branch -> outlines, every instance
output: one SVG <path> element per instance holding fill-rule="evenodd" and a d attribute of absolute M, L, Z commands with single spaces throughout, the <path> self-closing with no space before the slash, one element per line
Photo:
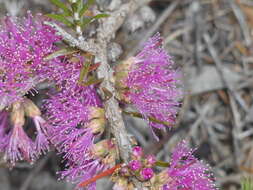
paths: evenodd
<path fill-rule="evenodd" d="M 46 21 L 45 20 L 44 24 L 49 26 L 56 30 L 56 34 L 62 37 L 62 40 L 66 42 L 69 46 L 77 48 L 83 51 L 93 53 L 91 54 L 96 54 L 98 50 L 96 45 L 92 39 L 91 39 L 88 41 L 87 41 L 80 39 L 79 40 L 75 38 L 58 25 L 55 23 L 50 22 Z"/>

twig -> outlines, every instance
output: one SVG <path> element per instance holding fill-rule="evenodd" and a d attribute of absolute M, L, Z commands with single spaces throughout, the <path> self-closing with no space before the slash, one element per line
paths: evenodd
<path fill-rule="evenodd" d="M 248 107 L 245 103 L 234 90 L 230 83 L 227 81 L 223 72 L 222 65 L 222 63 L 216 51 L 211 42 L 211 38 L 210 37 L 206 32 L 203 36 L 205 41 L 207 45 L 207 47 L 213 59 L 216 66 L 217 71 L 219 74 L 222 81 L 227 88 L 231 94 L 244 110 L 246 112 L 248 111 Z"/>
<path fill-rule="evenodd" d="M 240 8 L 235 4 L 234 0 L 229 0 L 230 5 L 240 25 L 242 32 L 244 36 L 246 45 L 249 46 L 250 46 L 252 42 L 249 30 L 248 25 L 246 22 L 245 16 L 244 15 Z"/>
<path fill-rule="evenodd" d="M 138 52 L 140 48 L 143 44 L 145 42 L 151 37 L 164 22 L 171 14 L 176 8 L 178 5 L 180 1 L 176 0 L 177 1 L 173 1 L 173 2 L 162 14 L 155 23 L 152 28 L 150 28 L 148 32 L 147 31 L 145 35 L 139 43 L 140 44 L 129 53 L 129 56 L 133 56 L 134 55 Z"/>
<path fill-rule="evenodd" d="M 98 50 L 96 44 L 92 41 L 94 40 L 85 41 L 81 39 L 76 39 L 62 28 L 58 25 L 55 23 L 50 22 L 46 21 L 43 23 L 51 27 L 56 30 L 56 34 L 62 37 L 63 37 L 63 41 L 64 41 L 69 44 L 69 46 L 77 48 L 83 51 L 93 53 L 91 54 L 96 54 L 96 53 Z"/>
<path fill-rule="evenodd" d="M 197 65 L 198 65 L 198 69 L 201 69 L 202 67 L 201 59 L 200 56 L 201 38 L 202 35 L 201 34 L 202 21 L 201 16 L 201 7 L 199 1 L 194 1 L 192 5 L 193 18 L 194 32 L 194 41 L 195 39 L 194 48 L 194 59 Z"/>

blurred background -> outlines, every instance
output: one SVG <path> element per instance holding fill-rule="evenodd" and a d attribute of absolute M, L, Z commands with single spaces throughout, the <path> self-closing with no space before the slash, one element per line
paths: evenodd
<path fill-rule="evenodd" d="M 223 190 L 235 190 L 240 189 L 240 182 L 243 177 L 253 177 L 253 171 L 253 53 L 253 0 L 152 0 L 148 5 L 144 5 L 134 14 L 129 17 L 118 32 L 114 41 L 109 47 L 111 52 L 108 56 L 113 63 L 136 54 L 146 40 L 154 34 L 159 31 L 164 38 L 164 45 L 176 63 L 183 73 L 185 94 L 179 114 L 176 126 L 166 132 L 157 132 L 161 140 L 157 142 L 142 120 L 125 117 L 127 128 L 130 133 L 134 134 L 140 145 L 144 147 L 147 154 L 156 154 L 159 160 L 169 161 L 170 152 L 180 140 L 186 139 L 192 147 L 197 147 L 195 155 L 210 165 L 216 179 L 217 186 Z M 70 190 L 73 186 L 63 181 L 57 181 L 56 172 L 62 168 L 60 156 L 51 152 L 32 165 L 25 163 L 19 163 L 10 171 L 0 159 L 0 190 Z M 57 10 L 46 0 L 0 0 L 0 17 L 3 18 L 7 13 L 14 16 L 23 17 L 29 9 L 34 13 L 48 13 Z M 115 10 L 126 0 L 96 0 L 100 10 L 111 11 Z M 113 188 L 106 178 L 98 183 L 98 190 L 109 190 Z M 42 92 L 35 99 L 39 105 L 44 92 Z"/>

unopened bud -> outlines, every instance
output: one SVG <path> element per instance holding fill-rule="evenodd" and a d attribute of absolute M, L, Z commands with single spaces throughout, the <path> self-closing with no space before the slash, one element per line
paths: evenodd
<path fill-rule="evenodd" d="M 25 112 L 23 107 L 20 102 L 17 102 L 12 105 L 12 110 L 10 116 L 11 123 L 15 126 L 23 126 L 25 122 Z"/>
<path fill-rule="evenodd" d="M 141 157 L 143 154 L 143 150 L 140 146 L 136 146 L 132 148 L 132 152 L 133 156 L 137 158 L 141 158 Z"/>
<path fill-rule="evenodd" d="M 128 59 L 117 65 L 115 69 L 115 84 L 117 89 L 123 89 L 127 88 L 126 83 L 125 85 L 124 81 L 127 77 L 131 67 L 135 61 L 136 60 L 132 57 Z"/>
<path fill-rule="evenodd" d="M 102 159 L 103 164 L 108 165 L 115 165 L 115 161 L 116 155 L 114 152 L 115 151 L 113 151 L 109 152 L 109 153 L 106 157 Z"/>
<path fill-rule="evenodd" d="M 113 140 L 111 140 L 105 139 L 107 140 L 103 140 L 95 144 L 92 149 L 92 154 L 96 156 L 97 157 L 105 158 L 110 152 L 116 152 L 116 148 L 113 142 Z"/>
<path fill-rule="evenodd" d="M 25 110 L 25 114 L 29 117 L 35 118 L 33 117 L 37 116 L 40 116 L 41 114 L 41 113 L 38 107 L 29 99 L 25 99 L 23 103 L 24 108 Z"/>
<path fill-rule="evenodd" d="M 146 158 L 146 162 L 147 166 L 151 167 L 152 166 L 156 163 L 156 159 L 154 155 L 148 155 Z"/>
<path fill-rule="evenodd" d="M 104 132 L 105 126 L 105 118 L 101 118 L 99 119 L 94 119 L 89 122 L 87 126 L 89 128 L 90 128 L 93 134 L 100 134 Z"/>
<path fill-rule="evenodd" d="M 90 108 L 89 119 L 106 118 L 105 117 L 105 112 L 103 108 L 97 107 L 92 107 Z"/>
<path fill-rule="evenodd" d="M 131 170 L 135 171 L 139 170 L 142 166 L 142 165 L 141 161 L 137 160 L 134 160 L 130 161 L 128 165 Z"/>
<path fill-rule="evenodd" d="M 156 175 L 152 178 L 151 178 L 150 182 L 151 181 L 152 186 L 156 187 L 160 187 L 156 189 L 161 189 L 164 185 L 165 184 L 166 184 L 172 181 L 172 178 L 169 177 L 168 172 L 166 169 L 164 170 L 158 174 Z"/>
<path fill-rule="evenodd" d="M 146 168 L 142 169 L 141 173 L 141 177 L 145 180 L 148 180 L 152 178 L 154 174 L 154 172 L 152 168 Z"/>

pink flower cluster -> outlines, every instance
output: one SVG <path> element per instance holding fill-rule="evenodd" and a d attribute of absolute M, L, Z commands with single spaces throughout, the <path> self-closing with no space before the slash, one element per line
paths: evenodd
<path fill-rule="evenodd" d="M 34 161 L 38 156 L 48 150 L 49 144 L 45 135 L 46 131 L 44 127 L 45 120 L 41 118 L 41 114 L 37 107 L 30 101 L 23 96 L 27 93 L 31 92 L 38 83 L 48 78 L 48 74 L 44 69 L 49 63 L 44 61 L 43 59 L 46 55 L 55 51 L 56 47 L 54 43 L 60 39 L 51 28 L 43 24 L 44 18 L 40 15 L 36 15 L 34 18 L 29 12 L 26 18 L 22 19 L 6 17 L 0 29 L 0 143 L 0 151 L 5 153 L 4 154 L 5 159 L 14 165 L 16 161 L 25 159 L 30 162 Z M 33 120 L 36 133 L 37 133 L 35 141 L 32 141 L 23 128 L 25 121 L 25 116 L 29 117 Z M 7 106 L 9 110 L 4 110 Z"/>
<path fill-rule="evenodd" d="M 50 125 L 49 134 L 49 139 L 59 152 L 63 154 L 63 158 L 68 162 L 65 171 L 60 172 L 62 178 L 64 178 L 75 183 L 85 180 L 96 174 L 97 171 L 101 171 L 104 166 L 100 164 L 99 160 L 92 156 L 90 152 L 93 145 L 94 139 L 97 135 L 97 131 L 93 131 L 93 126 L 88 125 L 91 119 L 92 108 L 101 107 L 101 102 L 96 91 L 95 86 L 82 86 L 78 84 L 78 80 L 83 60 L 80 57 L 80 61 L 75 63 L 66 61 L 58 64 L 53 70 L 55 80 L 61 91 L 57 92 L 51 93 L 50 98 L 45 101 L 44 108 L 46 112 L 46 117 Z M 94 183 L 89 187 L 94 189 Z"/>
<path fill-rule="evenodd" d="M 35 16 L 35 19 L 29 12 L 26 19 L 22 19 L 6 17 L 0 30 L 0 111 L 3 106 L 7 106 L 16 101 L 21 100 L 23 96 L 30 91 L 40 82 L 46 78 L 48 78 L 48 73 L 46 73 L 44 69 L 48 62 L 43 61 L 43 58 L 47 55 L 53 52 L 57 47 L 53 44 L 60 39 L 51 28 L 43 24 L 44 18 L 40 15 Z"/>
<path fill-rule="evenodd" d="M 40 15 L 33 17 L 29 12 L 27 17 L 23 19 L 6 17 L 0 30 L 0 152 L 4 153 L 4 158 L 13 165 L 20 160 L 25 160 L 32 162 L 49 149 L 49 143 L 55 146 L 58 152 L 63 155 L 66 166 L 65 170 L 60 172 L 61 177 L 76 183 L 87 180 L 115 163 L 117 151 L 113 140 L 94 142 L 100 137 L 104 130 L 106 120 L 101 100 L 98 94 L 96 85 L 85 86 L 78 83 L 81 69 L 85 61 L 81 54 L 74 55 L 75 60 L 61 56 L 45 62 L 45 57 L 57 50 L 55 43 L 60 40 L 53 29 L 43 24 L 44 18 Z M 131 64 L 127 66 L 120 77 L 123 81 L 123 91 L 128 103 L 132 104 L 154 128 L 164 128 L 164 122 L 171 126 L 175 123 L 176 115 L 180 104 L 179 100 L 183 94 L 180 89 L 179 72 L 174 69 L 174 64 L 171 58 L 161 46 L 161 37 L 157 34 L 146 43 L 144 49 L 136 56 L 130 60 Z M 166 179 L 162 183 L 158 183 L 160 190 L 192 189 L 199 190 L 214 190 L 207 167 L 195 158 L 191 149 L 187 148 L 186 143 L 184 142 L 178 145 L 172 155 L 171 162 L 165 173 Z M 158 178 L 153 169 L 157 161 L 153 155 L 143 156 L 142 147 L 137 146 L 133 148 L 132 160 L 119 170 L 124 180 L 131 175 L 144 182 L 148 181 L 152 183 Z M 46 80 L 54 83 L 55 88 L 49 92 L 48 97 L 44 102 L 43 106 L 44 120 L 38 107 L 24 95 L 35 89 L 36 85 Z M 33 121 L 34 127 L 31 135 L 24 127 L 27 116 Z M 95 184 L 93 183 L 86 187 L 90 190 L 95 190 Z M 157 120 L 162 122 L 153 122 Z"/>
<path fill-rule="evenodd" d="M 186 141 L 182 141 L 182 142 L 178 144 L 172 153 L 170 165 L 167 170 L 167 174 L 168 178 L 167 183 L 163 185 L 163 189 L 161 190 L 173 190 L 184 189 L 205 190 L 216 190 L 215 186 L 213 182 L 213 178 L 207 166 L 196 158 L 195 158 L 193 154 L 193 150 L 187 147 Z"/>
<path fill-rule="evenodd" d="M 159 34 L 156 34 L 146 43 L 142 51 L 133 58 L 134 62 L 131 65 L 130 70 L 126 79 L 125 83 L 129 90 L 124 94 L 144 117 L 149 121 L 151 126 L 158 128 L 164 128 L 164 124 L 151 121 L 149 117 L 152 117 L 162 122 L 167 122 L 171 126 L 175 123 L 176 115 L 180 104 L 179 101 L 182 95 L 182 92 L 180 88 L 181 84 L 179 80 L 180 75 L 178 71 L 173 68 L 174 64 L 170 57 L 167 53 L 161 46 L 162 40 Z"/>

